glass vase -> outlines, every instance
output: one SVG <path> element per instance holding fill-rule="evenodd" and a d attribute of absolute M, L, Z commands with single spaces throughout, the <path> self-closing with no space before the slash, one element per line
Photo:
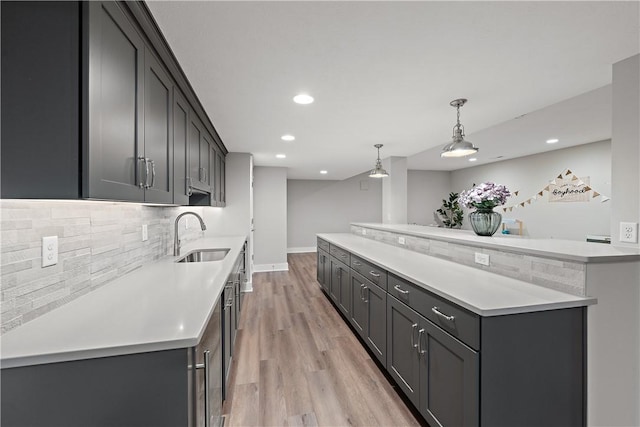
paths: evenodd
<path fill-rule="evenodd" d="M 497 231 L 500 226 L 502 217 L 500 213 L 494 212 L 492 208 L 486 209 L 482 209 L 478 208 L 477 210 L 469 214 L 470 223 L 472 228 L 477 235 L 484 236 L 492 236 Z"/>

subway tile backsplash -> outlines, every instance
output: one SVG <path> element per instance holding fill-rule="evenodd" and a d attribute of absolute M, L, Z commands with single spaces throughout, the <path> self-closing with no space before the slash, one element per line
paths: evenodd
<path fill-rule="evenodd" d="M 350 225 L 351 233 L 360 236 L 454 262 L 532 283 L 541 286 L 579 296 L 586 296 L 586 268 L 584 263 L 561 261 L 540 257 L 476 247 L 415 236 L 404 235 L 393 232 L 367 228 L 367 235 L 362 235 L 362 226 Z M 491 266 L 485 266 L 475 263 L 475 251 L 490 255 Z M 405 245 L 399 245 L 397 237 L 401 235 L 405 237 Z"/>
<path fill-rule="evenodd" d="M 181 212 L 192 211 L 202 214 L 203 207 L 164 207 L 112 202 L 77 201 L 2 200 L 0 204 L 0 302 L 2 333 L 12 329 L 99 287 L 149 262 L 170 254 L 173 248 L 173 226 L 175 218 Z M 58 264 L 42 268 L 41 249 L 42 236 L 58 236 Z M 186 231 L 184 219 L 181 223 L 180 237 L 183 242 L 197 239 L 203 234 L 196 222 Z M 148 241 L 142 241 L 142 224 L 148 225 Z"/>

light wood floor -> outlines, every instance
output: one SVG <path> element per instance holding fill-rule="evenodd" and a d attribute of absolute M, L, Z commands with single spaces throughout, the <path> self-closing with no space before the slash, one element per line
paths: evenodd
<path fill-rule="evenodd" d="M 405 426 L 420 424 L 321 290 L 316 280 L 316 253 L 288 255 L 289 272 L 254 273 L 253 280 L 254 292 L 245 296 L 235 348 L 236 354 L 230 380 L 230 394 L 225 401 L 223 412 L 227 416 L 225 425 L 240 426 Z"/>

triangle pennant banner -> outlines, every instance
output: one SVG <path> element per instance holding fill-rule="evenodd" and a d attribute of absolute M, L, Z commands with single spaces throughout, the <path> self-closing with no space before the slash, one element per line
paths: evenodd
<path fill-rule="evenodd" d="M 563 179 L 562 174 L 559 174 L 557 177 L 557 179 L 562 179 L 562 177 Z M 555 184 L 555 181 L 554 182 Z"/>
<path fill-rule="evenodd" d="M 574 175 L 572 179 L 572 181 L 576 181 L 580 179 L 578 177 Z"/>
<path fill-rule="evenodd" d="M 541 196 L 539 197 L 543 196 L 543 191 L 541 191 L 537 193 L 539 195 L 537 196 Z"/>
<path fill-rule="evenodd" d="M 565 176 L 568 175 L 572 174 L 571 170 L 567 169 L 567 173 L 566 171 Z"/>
<path fill-rule="evenodd" d="M 593 193 L 592 198 L 596 198 L 596 197 L 600 196 L 600 192 L 599 194 L 598 192 L 594 190 Z"/>
<path fill-rule="evenodd" d="M 519 192 L 519 190 L 517 191 L 515 191 L 514 194 L 516 196 L 518 196 Z"/>
<path fill-rule="evenodd" d="M 548 185 L 542 190 L 545 191 L 549 191 L 549 185 Z"/>

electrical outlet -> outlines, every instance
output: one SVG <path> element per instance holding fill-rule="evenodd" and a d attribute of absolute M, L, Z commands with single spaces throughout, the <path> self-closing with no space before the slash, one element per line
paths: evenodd
<path fill-rule="evenodd" d="M 143 224 L 142 227 L 142 241 L 147 241 L 148 239 L 148 226 L 147 224 Z"/>
<path fill-rule="evenodd" d="M 485 254 L 476 252 L 475 255 L 475 263 L 480 264 L 485 266 L 489 266 L 490 264 L 490 259 L 489 254 Z"/>
<path fill-rule="evenodd" d="M 366 235 L 367 233 L 367 231 L 364 227 L 362 230 L 362 235 Z"/>
<path fill-rule="evenodd" d="M 638 224 L 629 222 L 620 222 L 620 234 L 619 238 L 620 242 L 633 243 L 637 243 L 638 239 Z"/>
<path fill-rule="evenodd" d="M 58 238 L 59 237 L 55 236 L 42 237 L 42 267 L 45 267 L 57 264 L 58 262 Z"/>
<path fill-rule="evenodd" d="M 402 245 L 405 245 L 405 237 L 398 237 L 398 243 Z"/>

